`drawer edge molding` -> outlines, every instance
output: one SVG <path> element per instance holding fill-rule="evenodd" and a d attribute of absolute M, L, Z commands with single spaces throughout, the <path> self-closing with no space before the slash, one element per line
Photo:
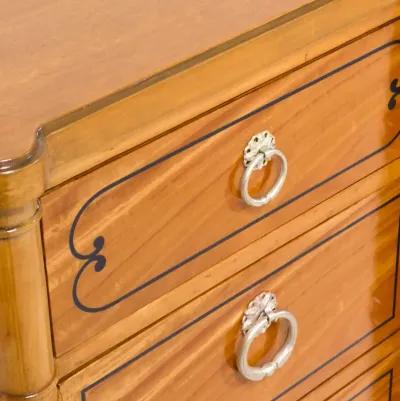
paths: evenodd
<path fill-rule="evenodd" d="M 126 368 L 152 352 L 209 316 L 213 314 L 239 297 L 245 294 L 260 284 L 265 282 L 273 276 L 289 268 L 292 264 L 313 252 L 325 244 L 349 230 L 370 216 L 374 214 L 400 198 L 400 193 L 382 204 L 357 218 L 342 228 L 334 232 L 313 245 L 309 247 L 272 271 L 213 307 L 142 351 L 90 384 L 80 390 L 80 397 L 81 401 L 88 401 L 87 393 L 91 390 Z M 383 327 L 395 318 L 396 314 L 397 285 L 398 279 L 400 248 L 400 216 L 399 219 L 397 233 L 393 280 L 393 294 L 391 313 L 387 318 L 365 333 L 314 369 L 279 393 L 270 400 L 276 401 L 328 365 L 376 331 Z"/>
<path fill-rule="evenodd" d="M 355 395 L 348 399 L 348 401 L 352 401 L 357 400 L 357 398 L 370 388 L 379 382 L 387 377 L 389 377 L 389 381 L 388 390 L 389 400 L 391 400 L 392 393 L 393 379 L 393 369 L 390 369 L 372 382 L 363 388 L 356 394 Z"/>
<path fill-rule="evenodd" d="M 93 251 L 88 253 L 81 253 L 78 249 L 75 242 L 75 233 L 80 220 L 90 206 L 98 199 L 114 188 L 156 166 L 174 157 L 237 124 L 301 92 L 358 63 L 385 49 L 400 44 L 400 40 L 393 40 L 373 49 L 366 53 L 282 95 L 228 123 L 165 155 L 107 185 L 95 193 L 84 203 L 75 216 L 69 231 L 69 249 L 73 257 L 84 262 L 74 277 L 72 288 L 72 296 L 74 304 L 79 310 L 88 313 L 95 313 L 102 312 L 111 308 L 137 293 L 143 290 L 164 277 L 178 270 L 193 260 L 208 252 L 280 210 L 357 166 L 390 147 L 400 136 L 400 130 L 387 143 L 356 161 L 322 180 L 280 204 L 244 225 L 238 228 L 182 260 L 109 302 L 99 306 L 88 306 L 80 298 L 78 292 L 79 281 L 81 277 L 89 267 L 93 266 L 94 272 L 99 273 L 106 267 L 107 259 L 102 252 L 106 240 L 104 236 L 100 235 L 93 240 Z M 396 100 L 400 92 L 398 85 L 398 80 L 394 79 L 391 83 L 389 94 L 393 93 L 388 103 L 388 109 L 392 110 L 396 105 Z"/>

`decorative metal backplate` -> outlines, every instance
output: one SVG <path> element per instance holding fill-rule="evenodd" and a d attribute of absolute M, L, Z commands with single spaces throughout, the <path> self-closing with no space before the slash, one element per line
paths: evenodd
<path fill-rule="evenodd" d="M 271 133 L 267 131 L 263 131 L 253 136 L 248 143 L 244 151 L 244 166 L 246 167 L 254 160 L 256 156 L 264 151 L 271 149 L 275 149 L 275 137 Z M 256 165 L 254 169 L 259 170 L 266 166 L 270 158 L 263 157 L 265 158 L 261 159 Z"/>
<path fill-rule="evenodd" d="M 246 310 L 242 319 L 242 331 L 245 335 L 247 332 L 259 319 L 267 317 L 269 313 L 276 310 L 278 305 L 277 302 L 276 297 L 273 293 L 269 292 L 264 292 L 260 294 L 250 302 Z M 263 329 L 263 333 L 269 327 L 270 323 L 269 321 Z"/>

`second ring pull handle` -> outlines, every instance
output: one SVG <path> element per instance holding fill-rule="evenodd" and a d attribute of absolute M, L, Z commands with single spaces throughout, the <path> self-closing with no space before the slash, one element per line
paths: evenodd
<path fill-rule="evenodd" d="M 241 181 L 241 196 L 244 202 L 250 206 L 259 207 L 268 203 L 278 195 L 286 179 L 288 167 L 287 166 L 287 160 L 284 154 L 275 147 L 275 137 L 267 131 L 265 131 L 258 134 L 254 135 L 248 143 L 244 151 L 244 163 L 245 169 Z M 280 162 L 280 172 L 276 181 L 272 187 L 263 197 L 257 198 L 253 198 L 249 193 L 249 183 L 252 171 L 261 169 L 267 165 L 270 160 L 275 157 L 279 158 Z"/>
<path fill-rule="evenodd" d="M 237 366 L 239 371 L 243 377 L 251 381 L 259 381 L 274 374 L 277 369 L 283 366 L 290 357 L 293 351 L 296 342 L 298 329 L 296 318 L 289 311 L 277 310 L 277 303 L 275 295 L 270 292 L 263 292 L 250 302 L 242 320 L 242 326 L 243 340 L 237 356 Z M 281 319 L 287 321 L 288 325 L 288 332 L 285 343 L 272 360 L 261 366 L 250 366 L 248 362 L 248 355 L 251 346 L 256 337 L 266 332 L 271 324 Z"/>

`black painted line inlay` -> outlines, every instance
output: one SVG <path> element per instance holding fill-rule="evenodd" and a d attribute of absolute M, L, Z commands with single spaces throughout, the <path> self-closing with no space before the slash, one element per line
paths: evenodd
<path fill-rule="evenodd" d="M 152 352 L 190 328 L 221 309 L 238 298 L 277 274 L 285 270 L 299 260 L 352 228 L 369 217 L 400 198 L 400 193 L 378 207 L 368 212 L 342 228 L 323 239 L 294 257 L 276 269 L 236 293 L 178 329 L 160 340 L 99 379 L 81 390 L 81 400 L 86 401 L 86 393 L 95 387 L 121 371 L 133 363 L 139 360 Z M 394 319 L 396 311 L 396 300 L 393 299 L 391 315 L 372 329 L 367 332 L 299 380 L 288 387 L 270 401 L 276 401 L 312 376 L 370 335 Z M 397 288 L 399 264 L 400 240 L 400 218 L 399 218 L 396 247 L 396 256 L 394 274 L 394 286 L 393 297 L 397 297 Z"/>
<path fill-rule="evenodd" d="M 400 90 L 399 81 L 397 78 L 391 82 L 390 89 L 393 94 L 389 101 L 388 105 L 388 109 L 391 110 L 392 110 L 396 107 L 397 103 L 397 98 L 400 94 Z"/>
<path fill-rule="evenodd" d="M 388 376 L 389 376 L 388 393 L 389 397 L 389 401 L 391 400 L 392 388 L 393 369 L 390 369 L 390 370 L 386 372 L 379 377 L 371 383 L 362 389 L 356 394 L 347 401 L 353 401 L 355 400 L 369 389 L 382 380 Z"/>
<path fill-rule="evenodd" d="M 400 40 L 394 40 L 376 48 L 325 74 L 277 98 L 242 116 L 171 152 L 119 179 L 104 187 L 89 198 L 80 209 L 74 219 L 70 229 L 69 238 L 69 246 L 71 254 L 76 258 L 85 262 L 78 271 L 73 281 L 72 292 L 73 302 L 82 312 L 93 313 L 105 311 L 146 288 L 155 282 L 185 266 L 190 262 L 206 253 L 289 205 L 341 175 L 361 164 L 391 146 L 400 135 L 400 131 L 386 144 L 302 192 L 280 204 L 276 207 L 214 242 L 146 281 L 110 302 L 99 306 L 90 306 L 85 304 L 78 295 L 78 285 L 83 273 L 92 265 L 95 272 L 100 272 L 106 267 L 107 259 L 101 252 L 104 248 L 105 240 L 104 236 L 100 235 L 93 240 L 93 251 L 89 253 L 80 253 L 76 248 L 74 239 L 77 226 L 81 217 L 90 206 L 100 197 L 117 186 L 139 175 L 161 163 L 216 135 L 229 128 L 301 92 L 356 64 L 389 47 L 400 44 Z"/>

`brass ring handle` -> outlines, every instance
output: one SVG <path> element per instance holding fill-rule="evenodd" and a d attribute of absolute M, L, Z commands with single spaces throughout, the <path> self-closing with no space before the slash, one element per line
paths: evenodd
<path fill-rule="evenodd" d="M 288 167 L 287 160 L 283 152 L 275 148 L 275 137 L 267 131 L 265 131 L 253 136 L 247 145 L 244 151 L 244 166 L 246 167 L 241 179 L 241 197 L 246 204 L 253 207 L 259 207 L 268 203 L 278 195 L 282 188 L 286 179 Z M 276 181 L 270 190 L 263 196 L 259 198 L 252 197 L 249 193 L 249 181 L 254 170 L 261 169 L 267 165 L 270 160 L 275 157 L 279 158 L 280 162 L 280 172 Z"/>
<path fill-rule="evenodd" d="M 276 310 L 277 304 L 275 295 L 269 292 L 264 292 L 255 298 L 249 305 L 242 320 L 242 324 L 243 340 L 237 356 L 237 367 L 242 376 L 248 380 L 253 381 L 259 381 L 274 374 L 276 370 L 284 365 L 290 357 L 294 349 L 297 337 L 298 327 L 296 318 L 289 311 Z M 250 366 L 248 362 L 248 354 L 251 346 L 255 338 L 265 333 L 270 325 L 281 319 L 286 320 L 289 325 L 287 337 L 284 345 L 271 361 L 261 366 Z"/>

